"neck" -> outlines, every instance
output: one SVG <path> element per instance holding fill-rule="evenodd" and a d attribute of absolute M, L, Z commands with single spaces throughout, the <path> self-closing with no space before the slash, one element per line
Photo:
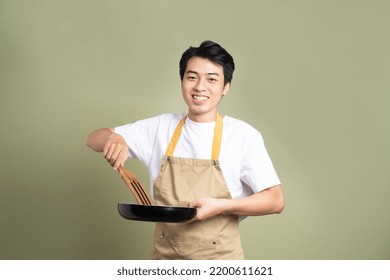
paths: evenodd
<path fill-rule="evenodd" d="M 216 120 L 216 113 L 208 114 L 207 115 L 203 114 L 199 114 L 199 115 L 189 112 L 187 116 L 191 121 L 199 123 L 204 123 L 215 122 Z"/>

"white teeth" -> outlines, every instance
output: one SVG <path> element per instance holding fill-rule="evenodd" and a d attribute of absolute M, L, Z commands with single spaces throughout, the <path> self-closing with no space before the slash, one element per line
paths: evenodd
<path fill-rule="evenodd" d="M 193 98 L 197 100 L 202 100 L 203 101 L 208 99 L 208 97 L 207 96 L 203 96 L 193 95 Z"/>

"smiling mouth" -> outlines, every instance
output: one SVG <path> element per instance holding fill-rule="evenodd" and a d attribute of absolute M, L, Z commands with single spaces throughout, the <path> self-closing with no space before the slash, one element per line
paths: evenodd
<path fill-rule="evenodd" d="M 196 100 L 204 101 L 209 99 L 209 97 L 201 95 L 192 95 L 192 98 Z"/>

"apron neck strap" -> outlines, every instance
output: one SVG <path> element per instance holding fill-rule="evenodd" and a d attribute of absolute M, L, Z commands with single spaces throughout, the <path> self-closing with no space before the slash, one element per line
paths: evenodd
<path fill-rule="evenodd" d="M 221 117 L 218 112 L 216 116 L 216 121 L 213 140 L 212 151 L 211 159 L 214 160 L 218 160 L 220 151 L 222 137 L 222 133 L 223 127 L 222 117 Z M 174 151 L 177 143 L 179 139 L 182 129 L 183 126 L 187 117 L 188 116 L 186 116 L 181 119 L 176 128 L 172 137 L 169 145 L 166 151 L 165 155 L 169 157 L 173 156 Z"/>
<path fill-rule="evenodd" d="M 222 137 L 223 125 L 222 118 L 218 112 L 217 111 L 216 119 L 216 123 L 214 133 L 213 143 L 212 150 L 212 160 L 218 161 L 220 152 Z"/>

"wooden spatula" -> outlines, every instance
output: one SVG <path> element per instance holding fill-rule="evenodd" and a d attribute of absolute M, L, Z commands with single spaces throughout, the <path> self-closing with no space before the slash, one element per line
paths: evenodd
<path fill-rule="evenodd" d="M 122 178 L 134 196 L 138 204 L 149 205 L 153 205 L 152 200 L 139 180 L 136 176 L 136 175 L 131 172 L 127 170 L 123 167 L 119 167 L 118 170 Z"/>

